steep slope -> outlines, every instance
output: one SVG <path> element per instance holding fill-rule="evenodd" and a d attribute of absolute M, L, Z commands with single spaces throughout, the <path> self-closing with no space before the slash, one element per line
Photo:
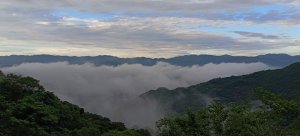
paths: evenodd
<path fill-rule="evenodd" d="M 65 61 L 71 64 L 75 64 L 92 63 L 96 65 L 108 65 L 115 66 L 123 64 L 139 64 L 147 66 L 151 66 L 156 64 L 158 62 L 164 62 L 179 66 L 204 65 L 210 63 L 254 63 L 259 62 L 264 63 L 271 66 L 279 67 L 283 67 L 291 64 L 296 62 L 300 62 L 300 56 L 292 56 L 285 54 L 269 54 L 263 55 L 253 57 L 241 56 L 236 56 L 224 55 L 220 56 L 208 55 L 188 55 L 165 59 L 166 58 L 147 58 L 143 57 L 133 58 L 122 58 L 111 56 L 93 56 L 95 57 L 87 56 L 80 57 L 72 56 L 58 56 L 46 55 L 20 56 L 16 55 L 8 56 L 0 56 L 0 67 L 5 67 L 22 64 L 23 63 L 45 63 L 60 62 Z"/>
<path fill-rule="evenodd" d="M 142 95 L 143 98 L 148 99 L 154 99 L 162 103 L 165 107 L 170 108 L 176 112 L 180 113 L 184 112 L 187 108 L 196 109 L 201 108 L 205 106 L 212 100 L 219 100 L 227 103 L 234 102 L 238 102 L 242 100 L 249 99 L 253 99 L 253 90 L 258 87 L 264 88 L 276 93 L 280 94 L 284 97 L 289 99 L 300 100 L 300 63 L 295 63 L 282 69 L 257 72 L 249 75 L 239 76 L 235 76 L 224 78 L 214 79 L 208 82 L 200 84 L 185 88 L 178 88 L 173 90 L 169 90 L 165 88 L 160 88 L 156 90 L 152 90 Z"/>
<path fill-rule="evenodd" d="M 0 130 L 0 135 L 3 136 L 50 136 L 67 136 L 71 135 L 76 136 L 95 136 L 106 135 L 108 136 L 116 134 L 122 134 L 130 136 L 144 136 L 150 135 L 148 131 L 144 130 L 139 130 L 127 129 L 123 123 L 116 122 L 112 122 L 107 118 L 94 114 L 86 112 L 82 108 L 64 101 L 59 100 L 53 93 L 45 91 L 43 87 L 39 85 L 38 81 L 32 78 L 12 75 L 5 75 L 0 71 L 0 123 L 1 121 Z"/>

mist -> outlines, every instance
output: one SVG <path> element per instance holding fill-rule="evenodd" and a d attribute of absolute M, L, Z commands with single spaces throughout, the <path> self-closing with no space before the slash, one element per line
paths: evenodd
<path fill-rule="evenodd" d="M 114 121 L 119 121 L 124 122 L 127 126 L 132 127 L 137 126 L 141 128 L 154 128 L 157 120 L 163 117 L 164 113 L 160 104 L 154 101 L 145 101 L 139 98 L 140 95 L 150 90 L 156 89 L 160 87 L 165 87 L 171 89 L 179 87 L 185 87 L 207 81 L 216 78 L 247 74 L 254 72 L 274 68 L 262 63 L 232 63 L 210 64 L 202 66 L 182 67 L 160 62 L 153 66 L 145 66 L 138 64 L 126 64 L 114 67 L 115 66 L 97 66 L 88 63 L 81 65 L 72 65 L 65 62 L 43 64 L 39 63 L 27 63 L 12 67 L 1 68 L 4 73 L 13 73 L 27 76 L 31 76 L 39 80 L 46 89 L 55 93 L 61 99 L 83 107 L 87 111 L 99 114 L 103 116 L 108 117 Z"/>

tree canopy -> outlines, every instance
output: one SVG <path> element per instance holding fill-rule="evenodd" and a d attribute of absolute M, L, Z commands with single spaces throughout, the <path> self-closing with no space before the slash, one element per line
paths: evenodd
<path fill-rule="evenodd" d="M 98 136 L 102 135 L 111 136 L 115 134 L 121 134 L 125 136 L 146 136 L 151 134 L 146 130 L 127 129 L 123 123 L 117 122 L 112 122 L 107 118 L 91 113 L 85 112 L 84 109 L 65 101 L 62 101 L 52 93 L 46 91 L 39 83 L 39 81 L 30 77 L 24 77 L 10 74 L 5 76 L 1 71 L 0 74 L 0 136 L 67 136 L 71 135 L 76 136 Z"/>
<path fill-rule="evenodd" d="M 275 94 L 259 89 L 256 93 L 259 100 L 258 102 L 245 101 L 245 102 L 237 104 L 223 104 L 219 102 L 214 102 L 206 108 L 193 112 L 189 111 L 185 114 L 181 116 L 169 117 L 164 118 L 157 122 L 158 132 L 158 136 L 300 136 L 300 108 L 299 104 L 291 100 L 286 100 Z"/>

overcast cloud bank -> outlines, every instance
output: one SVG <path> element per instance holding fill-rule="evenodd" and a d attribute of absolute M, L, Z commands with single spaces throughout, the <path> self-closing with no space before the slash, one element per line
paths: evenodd
<path fill-rule="evenodd" d="M 110 55 L 122 57 L 172 57 L 180 55 L 197 54 L 216 54 L 221 55 L 225 54 L 240 55 L 256 55 L 270 53 L 286 53 L 295 55 L 299 55 L 300 45 L 300 38 L 298 30 L 300 22 L 300 0 L 183 0 L 89 0 L 83 2 L 80 0 L 2 0 L 0 2 L 0 54 L 8 55 L 17 54 L 23 54 L 27 55 L 38 54 L 73 55 L 77 56 L 96 55 Z"/>

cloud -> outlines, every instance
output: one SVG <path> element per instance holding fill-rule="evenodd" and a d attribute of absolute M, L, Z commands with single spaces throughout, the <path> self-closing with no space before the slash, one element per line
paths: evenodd
<path fill-rule="evenodd" d="M 298 33 L 293 28 L 299 27 L 299 22 L 300 12 L 296 1 L 290 0 L 258 0 L 244 1 L 232 0 L 228 1 L 220 0 L 188 0 L 184 1 L 176 0 L 91 0 L 84 2 L 77 0 L 62 0 L 58 1 L 34 0 L 25 1 L 21 0 L 11 0 L 9 1 L 1 1 L 0 8 L 0 39 L 8 39 L 5 41 L 1 41 L 0 46 L 12 46 L 3 53 L 7 55 L 14 54 L 38 54 L 75 55 L 115 55 L 121 57 L 136 57 L 140 56 L 153 57 L 170 57 L 189 54 L 192 52 L 215 52 L 215 50 L 221 50 L 218 55 L 229 53 L 237 56 L 241 52 L 246 55 L 261 51 L 268 54 L 271 50 L 300 45 Z M 263 39 L 254 36 L 245 38 L 235 37 L 230 34 L 229 31 L 251 31 L 252 28 L 255 33 L 267 33 L 260 36 L 265 38 Z M 256 26 L 263 28 L 271 25 L 274 37 L 267 37 L 271 35 L 263 29 L 254 29 Z M 282 32 L 289 36 L 284 39 L 275 39 L 276 35 L 279 38 Z M 291 49 L 286 53 L 295 53 Z M 211 28 L 218 29 L 215 31 L 210 31 Z M 264 9 L 260 11 L 255 8 Z M 21 51 L 24 47 L 27 50 Z M 277 5 L 281 6 L 278 10 Z"/>
<path fill-rule="evenodd" d="M 165 87 L 172 89 L 179 87 L 185 87 L 207 81 L 214 78 L 246 74 L 272 68 L 262 63 L 254 63 L 246 64 L 242 63 L 238 64 L 234 63 L 210 64 L 202 66 L 183 67 L 171 65 L 166 63 L 159 63 L 153 66 L 131 65 L 125 64 L 117 67 L 107 66 L 95 66 L 91 64 L 77 65 L 73 65 L 63 62 L 58 63 L 43 64 L 35 63 L 28 63 L 13 67 L 2 68 L 2 71 L 6 73 L 15 73 L 33 77 L 39 79 L 46 89 L 52 91 L 62 99 L 84 107 L 87 111 L 94 112 L 110 118 L 115 121 L 120 121 L 124 122 L 129 126 L 134 126 L 154 128 L 155 122 L 164 115 L 164 112 L 160 106 L 160 104 L 153 101 L 147 101 L 141 100 L 138 96 L 150 90 L 159 88 L 160 87 Z"/>
<path fill-rule="evenodd" d="M 233 32 L 242 36 L 249 37 L 256 37 L 264 39 L 280 39 L 280 37 L 279 36 L 271 35 L 267 35 L 260 33 L 249 32 L 239 31 L 233 31 Z"/>
<path fill-rule="evenodd" d="M 125 13 L 130 13 L 138 11 L 143 12 L 147 11 L 158 12 L 169 12 L 176 11 L 193 12 L 202 11 L 211 12 L 215 12 L 221 10 L 226 10 L 247 9 L 253 6 L 257 6 L 266 5 L 274 3 L 283 3 L 297 5 L 297 0 L 256 0 L 246 1 L 232 0 L 228 1 L 220 0 L 188 0 L 184 1 L 178 0 L 171 0 L 167 1 L 163 0 L 92 0 L 88 1 L 83 4 L 81 0 L 62 0 L 58 1 L 36 0 L 31 0 L 25 2 L 21 0 L 12 0 L 8 2 L 1 2 L 8 5 L 16 5 L 22 4 L 24 7 L 41 9 L 44 8 L 48 9 L 51 8 L 74 8 L 79 9 L 84 11 L 101 12 L 113 12 L 117 11 Z"/>
<path fill-rule="evenodd" d="M 200 50 L 226 49 L 228 51 L 253 50 L 253 51 L 267 49 L 278 48 L 284 46 L 290 46 L 297 45 L 300 43 L 289 40 L 284 41 L 281 39 L 272 42 L 262 41 L 255 39 L 247 40 L 239 38 L 235 38 L 222 34 L 207 32 L 200 30 L 193 30 L 196 28 L 206 26 L 216 26 L 223 27 L 229 25 L 246 25 L 232 21 L 212 21 L 203 19 L 189 18 L 165 17 L 147 18 L 125 17 L 110 21 L 103 21 L 95 19 L 83 19 L 71 17 L 65 17 L 58 20 L 46 22 L 47 21 L 38 22 L 34 22 L 35 25 L 29 24 L 7 27 L 3 28 L 4 31 L 0 32 L 6 39 L 28 41 L 23 43 L 24 45 L 19 45 L 19 49 L 23 46 L 32 48 L 30 51 L 34 54 L 40 53 L 42 48 L 47 54 L 52 53 L 56 54 L 79 55 L 84 55 L 81 51 L 87 49 L 91 52 L 95 51 L 95 55 L 103 54 L 108 55 L 115 55 L 123 57 L 137 57 L 141 56 L 154 57 L 169 57 L 186 54 L 191 51 Z M 256 25 L 248 21 L 247 25 L 251 26 Z M 14 27 L 16 31 L 12 33 L 11 27 Z M 128 54 L 126 50 L 127 49 L 134 53 Z M 65 47 L 72 51 L 63 51 Z M 51 52 L 52 50 L 56 50 L 56 52 Z M 131 55 L 136 54 L 136 56 Z"/>

